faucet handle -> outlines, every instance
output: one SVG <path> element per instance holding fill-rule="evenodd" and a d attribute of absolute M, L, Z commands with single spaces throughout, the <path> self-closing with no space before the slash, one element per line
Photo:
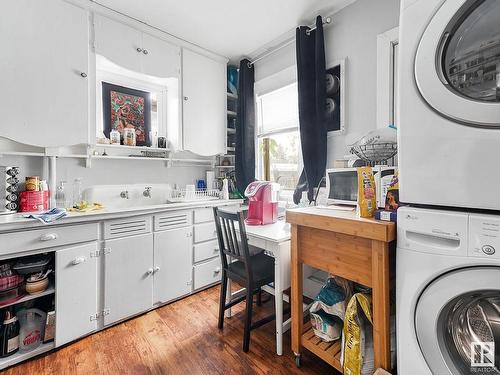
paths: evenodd
<path fill-rule="evenodd" d="M 152 187 L 150 186 L 146 186 L 144 192 L 143 191 L 143 196 L 151 198 L 151 193 Z"/>

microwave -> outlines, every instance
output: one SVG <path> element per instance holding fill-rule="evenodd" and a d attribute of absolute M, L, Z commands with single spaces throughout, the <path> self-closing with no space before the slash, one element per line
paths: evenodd
<path fill-rule="evenodd" d="M 327 204 L 357 205 L 358 195 L 358 183 L 357 168 L 334 168 L 326 170 L 326 180 Z M 384 209 L 387 190 L 394 174 L 397 172 L 397 167 L 379 166 L 372 167 L 373 171 L 376 188 L 376 194 L 377 206 Z"/>

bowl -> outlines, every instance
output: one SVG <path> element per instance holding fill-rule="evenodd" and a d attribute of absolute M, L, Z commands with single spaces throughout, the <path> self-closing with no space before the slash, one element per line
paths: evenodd
<path fill-rule="evenodd" d="M 40 293 L 46 290 L 49 284 L 49 280 L 47 276 L 42 279 L 41 279 L 34 281 L 27 281 L 25 287 L 26 292 L 32 295 Z"/>

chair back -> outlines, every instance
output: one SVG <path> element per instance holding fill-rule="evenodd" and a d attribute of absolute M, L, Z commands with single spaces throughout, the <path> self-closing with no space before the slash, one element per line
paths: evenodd
<path fill-rule="evenodd" d="M 227 270 L 228 266 L 227 260 L 227 256 L 234 259 L 244 262 L 247 270 L 251 276 L 250 263 L 250 258 L 247 238 L 244 220 L 243 212 L 230 212 L 224 211 L 216 207 L 213 208 L 221 259 L 223 267 Z"/>

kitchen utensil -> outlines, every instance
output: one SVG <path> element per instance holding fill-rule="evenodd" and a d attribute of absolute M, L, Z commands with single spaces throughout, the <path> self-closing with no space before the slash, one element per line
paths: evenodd
<path fill-rule="evenodd" d="M 37 294 L 42 292 L 46 290 L 49 284 L 49 280 L 47 276 L 45 276 L 41 278 L 40 279 L 36 278 L 30 281 L 31 277 L 26 281 L 25 289 L 28 294 L 32 295 Z"/>

